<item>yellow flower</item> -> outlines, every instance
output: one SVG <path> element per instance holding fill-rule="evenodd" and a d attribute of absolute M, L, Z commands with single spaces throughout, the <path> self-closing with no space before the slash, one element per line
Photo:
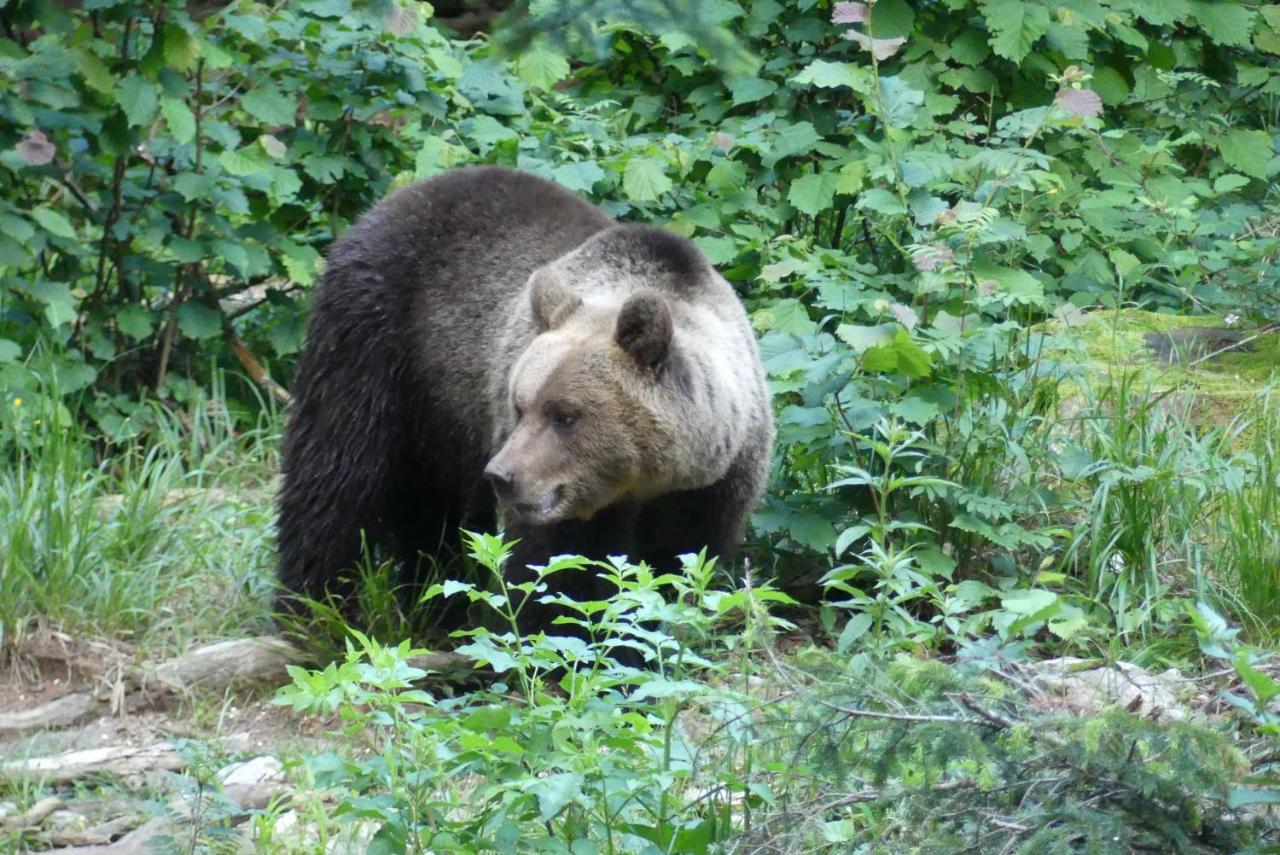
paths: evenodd
<path fill-rule="evenodd" d="M 15 397 L 13 400 L 13 406 L 18 407 L 22 407 L 23 399 L 19 397 Z"/>

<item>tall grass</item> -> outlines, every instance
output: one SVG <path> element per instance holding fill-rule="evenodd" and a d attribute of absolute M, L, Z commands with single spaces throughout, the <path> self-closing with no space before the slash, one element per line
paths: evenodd
<path fill-rule="evenodd" d="M 0 471 L 0 648 L 36 625 L 52 625 L 68 630 L 129 636 L 143 643 L 174 644 L 231 633 L 265 620 L 271 560 L 272 497 L 269 482 L 274 465 L 278 418 L 267 408 L 249 429 L 243 429 L 227 410 L 221 376 L 207 393 L 197 393 L 182 410 L 147 404 L 144 435 L 121 443 L 87 433 L 52 392 L 5 400 L 8 446 L 0 449 L 6 464 Z"/>
<path fill-rule="evenodd" d="M 1211 561 L 1233 596 L 1248 627 L 1257 634 L 1274 637 L 1280 626 L 1280 402 L 1270 390 L 1248 411 L 1235 421 L 1225 435 L 1227 444 L 1238 449 L 1223 477 L 1223 488 L 1217 497 L 1210 546 Z"/>

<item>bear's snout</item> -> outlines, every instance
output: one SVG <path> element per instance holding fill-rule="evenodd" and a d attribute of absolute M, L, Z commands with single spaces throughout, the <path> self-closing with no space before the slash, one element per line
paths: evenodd
<path fill-rule="evenodd" d="M 490 482 L 497 495 L 504 498 L 512 495 L 515 491 L 515 474 L 495 457 L 486 466 L 483 473 L 484 477 Z"/>

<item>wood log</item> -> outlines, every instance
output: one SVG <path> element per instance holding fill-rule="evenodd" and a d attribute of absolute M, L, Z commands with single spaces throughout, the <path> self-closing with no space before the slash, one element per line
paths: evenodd
<path fill-rule="evenodd" d="M 60 784 L 78 780 L 94 774 L 109 774 L 119 776 L 132 776 L 157 770 L 176 771 L 185 767 L 185 761 L 169 742 L 160 742 L 139 747 L 125 746 L 107 747 L 73 751 L 55 755 L 0 762 L 0 778 L 18 779 L 31 778 L 53 784 Z"/>
<path fill-rule="evenodd" d="M 38 827 L 49 815 L 65 806 L 63 800 L 57 797 L 48 797 L 37 802 L 25 812 L 6 817 L 0 818 L 0 829 L 18 831 Z"/>
<path fill-rule="evenodd" d="M 277 636 L 268 636 L 219 642 L 201 647 L 154 667 L 150 673 L 162 686 L 174 691 L 185 691 L 197 688 L 206 689 L 222 689 L 234 683 L 245 681 L 282 679 L 286 676 L 285 666 L 303 660 L 303 654 L 289 642 Z"/>
<path fill-rule="evenodd" d="M 63 727 L 75 724 L 87 718 L 98 711 L 100 703 L 90 692 L 77 692 L 60 697 L 29 710 L 6 713 L 0 713 L 0 735 Z"/>

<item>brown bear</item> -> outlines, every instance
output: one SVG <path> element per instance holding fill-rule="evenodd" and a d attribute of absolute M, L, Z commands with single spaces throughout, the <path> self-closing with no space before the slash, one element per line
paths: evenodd
<path fill-rule="evenodd" d="M 386 548 L 412 573 L 422 553 L 447 557 L 457 551 L 460 526 L 490 529 L 501 520 L 506 538 L 520 540 L 504 572 L 517 579 L 555 554 L 625 555 L 666 570 L 685 552 L 729 553 L 764 489 L 774 436 L 769 397 L 751 328 L 736 294 L 692 242 L 660 228 L 619 224 L 579 197 L 533 175 L 501 168 L 475 167 L 451 171 L 401 189 L 372 209 L 333 245 L 315 298 L 285 440 L 278 531 L 281 608 L 296 607 L 296 594 L 318 599 L 327 590 L 349 600 L 351 588 L 341 581 L 367 545 Z M 603 595 L 589 573 L 562 574 L 575 597 Z"/>

